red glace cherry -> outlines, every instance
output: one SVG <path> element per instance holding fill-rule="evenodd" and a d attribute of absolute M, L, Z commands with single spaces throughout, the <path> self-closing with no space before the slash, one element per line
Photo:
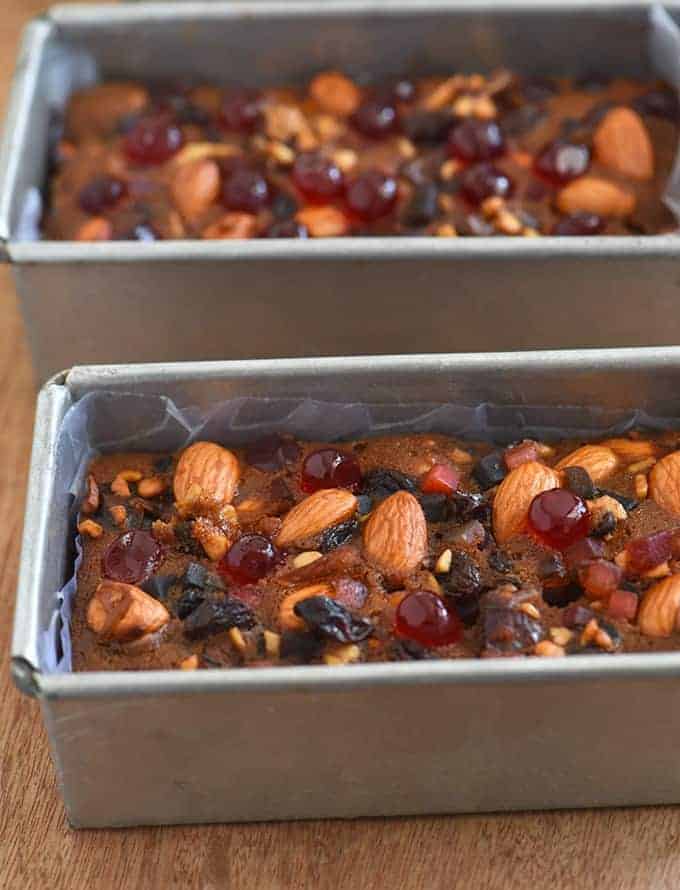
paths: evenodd
<path fill-rule="evenodd" d="M 529 509 L 529 527 L 537 539 L 551 548 L 563 550 L 587 535 L 589 530 L 589 511 L 584 501 L 567 489 L 557 488 L 539 493 L 533 500 Z"/>
<path fill-rule="evenodd" d="M 512 191 L 513 185 L 511 179 L 502 171 L 490 163 L 484 162 L 471 167 L 464 171 L 460 178 L 461 191 L 465 198 L 473 204 L 480 204 L 487 198 L 495 196 L 506 198 Z"/>
<path fill-rule="evenodd" d="M 218 571 L 223 575 L 227 576 L 240 585 L 246 585 L 254 583 L 270 572 L 280 560 L 280 553 L 270 540 L 263 535 L 253 534 L 244 535 L 235 542 L 218 565 Z"/>
<path fill-rule="evenodd" d="M 296 159 L 292 171 L 292 178 L 297 187 L 309 200 L 327 203 L 330 199 L 340 196 L 344 189 L 344 177 L 342 171 L 334 162 L 315 152 L 301 153 Z"/>
<path fill-rule="evenodd" d="M 180 128 L 168 115 L 160 115 L 140 118 L 135 125 L 125 136 L 123 140 L 123 149 L 129 160 L 139 165 L 154 165 L 163 163 L 173 156 L 183 146 L 184 138 Z"/>
<path fill-rule="evenodd" d="M 236 132 L 247 133 L 254 132 L 261 120 L 260 96 L 256 91 L 240 88 L 236 88 L 226 93 L 222 102 L 220 117 L 221 122 L 225 129 Z"/>
<path fill-rule="evenodd" d="M 162 561 L 163 555 L 161 547 L 148 531 L 141 530 L 126 532 L 111 543 L 102 556 L 102 571 L 105 577 L 113 580 L 130 584 L 138 584 L 153 574 Z"/>
<path fill-rule="evenodd" d="M 503 154 L 505 150 L 505 144 L 502 131 L 495 121 L 472 118 L 468 118 L 452 128 L 448 138 L 448 152 L 451 156 L 467 162 L 478 161 L 488 161 Z"/>
<path fill-rule="evenodd" d="M 332 448 L 324 448 L 307 455 L 303 463 L 301 478 L 301 487 L 304 492 L 311 493 L 321 489 L 334 488 L 346 488 L 350 490 L 356 490 L 361 484 L 361 472 L 356 458 L 351 454 Z"/>
<path fill-rule="evenodd" d="M 398 189 L 396 179 L 377 170 L 368 170 L 351 181 L 346 190 L 346 199 L 349 209 L 362 220 L 369 221 L 374 221 L 386 215 L 393 209 L 396 202 Z"/>
<path fill-rule="evenodd" d="M 116 205 L 126 192 L 126 183 L 116 177 L 105 175 L 101 175 L 96 177 L 84 186 L 78 194 L 78 203 L 87 214 L 98 215 Z"/>
<path fill-rule="evenodd" d="M 442 646 L 457 642 L 462 637 L 462 624 L 456 613 L 448 609 L 443 599 L 430 591 L 417 591 L 408 594 L 402 599 L 396 610 L 395 629 L 399 636 L 408 638 L 428 647 Z"/>
<path fill-rule="evenodd" d="M 559 184 L 563 184 L 582 175 L 587 171 L 590 161 L 590 151 L 587 145 L 575 143 L 570 143 L 563 140 L 557 140 L 544 147 L 537 157 L 535 163 L 535 170 L 543 176 Z"/>

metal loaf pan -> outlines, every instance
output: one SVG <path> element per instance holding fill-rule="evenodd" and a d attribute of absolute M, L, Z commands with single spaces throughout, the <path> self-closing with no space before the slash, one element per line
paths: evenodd
<path fill-rule="evenodd" d="M 40 663 L 40 648 L 49 624 L 53 595 L 72 570 L 68 562 L 73 532 L 67 521 L 69 496 L 57 484 L 64 456 L 56 435 L 67 409 L 77 402 L 93 406 L 92 393 L 161 394 L 204 410 L 236 396 L 297 397 L 381 405 L 384 424 L 398 423 L 408 405 L 425 401 L 471 405 L 490 401 L 499 408 L 530 405 L 638 408 L 669 417 L 680 417 L 680 348 L 333 359 L 77 368 L 48 382 L 39 396 L 12 653 L 16 684 L 40 700 L 70 820 L 74 827 L 359 816 L 673 803 L 680 803 L 680 653 L 661 654 L 424 662 L 344 667 L 296 667 L 188 672 L 49 673 Z M 105 412 L 87 419 L 113 436 L 123 420 L 110 405 Z"/>
<path fill-rule="evenodd" d="M 576 74 L 595 70 L 636 76 L 651 73 L 646 55 L 649 5 L 645 2 L 491 2 L 326 0 L 323 4 L 274 2 L 87 5 L 57 6 L 28 27 L 23 39 L 0 162 L 0 251 L 12 263 L 39 379 L 77 363 L 517 349 L 522 348 L 672 344 L 680 341 L 678 258 L 680 241 L 676 236 L 542 239 L 424 239 L 366 238 L 308 241 L 117 243 L 85 244 L 26 241 L 21 239 L 20 212 L 28 188 L 44 184 L 50 109 L 64 104 L 63 86 L 80 84 L 96 66 L 99 77 L 190 77 L 265 83 L 297 81 L 328 65 L 383 76 L 405 71 L 485 70 L 504 63 L 529 74 Z M 680 16 L 680 1 L 672 0 L 665 6 Z"/>

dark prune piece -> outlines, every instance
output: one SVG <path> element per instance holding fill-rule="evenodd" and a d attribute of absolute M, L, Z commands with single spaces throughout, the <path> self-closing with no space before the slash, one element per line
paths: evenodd
<path fill-rule="evenodd" d="M 639 502 L 618 492 L 604 488 L 596 488 L 596 498 L 605 495 L 610 496 L 619 502 L 627 512 L 631 512 L 639 507 Z"/>
<path fill-rule="evenodd" d="M 186 618 L 206 600 L 206 592 L 199 587 L 187 587 L 175 604 L 175 613 L 182 620 Z"/>
<path fill-rule="evenodd" d="M 567 569 L 561 554 L 554 552 L 541 559 L 537 566 L 537 575 L 542 581 L 550 578 L 566 578 L 567 574 Z"/>
<path fill-rule="evenodd" d="M 343 643 L 358 642 L 365 639 L 373 633 L 373 624 L 367 619 L 355 616 L 345 608 L 331 598 L 324 596 L 313 596 L 300 601 L 294 606 L 294 613 L 305 622 L 309 629 L 321 637 Z"/>
<path fill-rule="evenodd" d="M 562 614 L 562 622 L 567 628 L 576 629 L 584 627 L 594 616 L 594 612 L 589 608 L 579 605 L 569 605 Z"/>
<path fill-rule="evenodd" d="M 617 522 L 616 518 L 612 512 L 606 511 L 602 516 L 596 527 L 591 530 L 591 536 L 598 538 L 604 537 L 614 532 L 617 526 Z"/>
<path fill-rule="evenodd" d="M 498 485 L 505 478 L 507 471 L 504 459 L 504 455 L 502 451 L 495 451 L 481 458 L 475 465 L 472 470 L 472 475 L 483 491 Z"/>
<path fill-rule="evenodd" d="M 587 470 L 579 466 L 574 466 L 565 468 L 564 473 L 565 487 L 584 500 L 592 500 L 595 496 L 595 486 Z"/>
<path fill-rule="evenodd" d="M 481 589 L 481 574 L 479 566 L 469 554 L 463 551 L 454 551 L 452 554 L 451 567 L 447 575 L 439 578 L 443 584 L 445 593 L 450 596 L 454 596 L 466 594 L 478 594 Z"/>
<path fill-rule="evenodd" d="M 575 601 L 583 596 L 583 591 L 579 585 L 575 583 L 558 586 L 549 586 L 544 588 L 543 593 L 543 599 L 548 605 L 556 607 L 564 607 Z"/>
<path fill-rule="evenodd" d="M 141 584 L 138 585 L 143 591 L 164 603 L 168 598 L 171 588 L 177 584 L 179 580 L 176 575 L 153 575 Z"/>
<path fill-rule="evenodd" d="M 505 574 L 511 571 L 513 565 L 509 556 L 503 550 L 493 550 L 488 557 L 488 564 L 493 570 L 502 574 Z"/>
<path fill-rule="evenodd" d="M 402 215 L 402 222 L 408 226 L 422 226 L 426 225 L 436 218 L 439 210 L 438 203 L 438 189 L 434 183 L 426 183 L 416 188 Z"/>
<path fill-rule="evenodd" d="M 458 523 L 464 523 L 472 519 L 476 519 L 482 523 L 490 520 L 491 516 L 491 509 L 489 505 L 482 494 L 461 491 L 457 490 L 448 499 L 448 518 Z"/>
<path fill-rule="evenodd" d="M 396 660 L 424 660 L 430 658 L 431 654 L 429 650 L 416 641 L 405 638 L 394 640 L 390 648 L 390 656 Z"/>
<path fill-rule="evenodd" d="M 404 490 L 412 493 L 416 492 L 417 488 L 415 481 L 408 476 L 396 470 L 376 469 L 367 474 L 364 479 L 362 491 L 370 496 L 375 500 L 381 500 L 386 498 L 397 491 Z"/>
<path fill-rule="evenodd" d="M 469 627 L 474 625 L 478 620 L 480 612 L 480 605 L 479 596 L 472 594 L 465 595 L 452 598 L 447 602 L 452 604 L 458 616 L 465 626 Z"/>
<path fill-rule="evenodd" d="M 216 633 L 235 627 L 243 629 L 248 629 L 254 626 L 256 622 L 255 616 L 249 607 L 241 600 L 232 596 L 227 596 L 219 600 L 204 600 L 184 621 L 184 634 L 191 639 L 201 639 Z"/>
<path fill-rule="evenodd" d="M 540 620 L 534 618 L 521 608 L 526 603 L 534 604 L 537 599 L 537 591 L 532 588 L 517 590 L 508 584 L 504 585 L 488 593 L 482 598 L 483 634 L 485 653 L 491 655 L 516 655 L 530 650 L 544 635 L 543 627 Z"/>
<path fill-rule="evenodd" d="M 327 553 L 344 544 L 348 543 L 359 529 L 359 524 L 356 519 L 352 519 L 327 529 L 322 535 L 319 548 L 322 553 Z"/>
<path fill-rule="evenodd" d="M 448 511 L 449 501 L 445 494 L 436 493 L 432 494 L 419 494 L 418 499 L 424 514 L 427 521 L 436 523 L 446 521 L 448 517 L 449 509 Z"/>
<path fill-rule="evenodd" d="M 221 578 L 216 574 L 210 571 L 203 565 L 199 563 L 194 562 L 189 563 L 182 578 L 182 584 L 186 587 L 197 587 L 203 589 L 212 589 L 225 590 L 225 585 Z"/>
<path fill-rule="evenodd" d="M 323 648 L 323 643 L 315 634 L 304 631 L 286 631 L 281 635 L 279 654 L 281 659 L 292 659 L 303 663 L 307 663 L 319 656 Z"/>
<path fill-rule="evenodd" d="M 619 584 L 620 589 L 635 593 L 640 595 L 641 590 L 640 585 L 634 582 L 627 580 L 622 580 Z"/>
<path fill-rule="evenodd" d="M 360 494 L 357 498 L 358 503 L 357 508 L 358 515 L 362 516 L 367 514 L 371 511 L 373 504 L 371 496 L 367 494 Z"/>
<path fill-rule="evenodd" d="M 433 145 L 444 141 L 448 138 L 448 133 L 455 118 L 450 112 L 442 111 L 416 111 L 402 118 L 402 127 L 407 137 L 413 142 L 417 144 Z"/>

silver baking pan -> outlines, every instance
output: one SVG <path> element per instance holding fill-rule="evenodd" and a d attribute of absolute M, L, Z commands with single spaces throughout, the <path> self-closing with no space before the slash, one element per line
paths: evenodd
<path fill-rule="evenodd" d="M 327 0 L 323 3 L 169 3 L 57 6 L 29 26 L 22 42 L 0 162 L 0 253 L 12 264 L 39 380 L 73 363 L 149 361 L 315 355 L 490 350 L 526 348 L 670 344 L 680 342 L 679 277 L 680 238 L 674 236 L 541 239 L 425 239 L 363 238 L 296 242 L 51 243 L 27 239 L 26 201 L 44 183 L 50 111 L 63 106 L 68 90 L 98 77 L 191 77 L 267 82 L 299 80 L 327 65 L 385 76 L 405 71 L 485 70 L 504 63 L 527 73 L 613 72 L 648 76 L 652 69 L 646 52 L 649 6 L 644 2 L 487 3 L 481 2 Z M 680 1 L 672 0 L 666 8 L 680 19 Z"/>
<path fill-rule="evenodd" d="M 156 394 L 207 413 L 225 399 L 266 397 L 270 406 L 299 397 L 379 405 L 382 429 L 399 428 L 410 405 L 493 403 L 499 415 L 529 422 L 532 405 L 547 413 L 579 405 L 581 415 L 597 407 L 680 419 L 680 348 L 501 354 L 286 360 L 110 367 L 78 367 L 49 381 L 39 396 L 12 650 L 12 668 L 18 687 L 40 700 L 69 817 L 74 827 L 464 812 L 541 808 L 680 803 L 680 653 L 573 657 L 565 659 L 500 659 L 371 665 L 155 672 L 58 673 L 45 666 L 45 652 L 54 633 L 54 594 L 73 570 L 65 463 L 75 458 L 57 434 L 66 413 L 73 404 L 85 410 L 85 422 L 105 442 L 129 424 L 135 398 Z"/>

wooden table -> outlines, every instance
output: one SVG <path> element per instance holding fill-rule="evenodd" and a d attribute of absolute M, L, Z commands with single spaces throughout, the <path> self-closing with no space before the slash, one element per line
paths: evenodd
<path fill-rule="evenodd" d="M 8 677 L 8 653 L 34 404 L 34 391 L 28 353 L 8 270 L 0 269 L 0 614 L 7 616 L 0 626 L 0 887 L 6 890 L 59 890 L 63 888 L 201 888 L 207 890 L 310 888 L 317 890 L 410 890 L 531 888 L 645 890 L 676 890 L 680 885 L 680 813 L 674 808 L 465 817 L 174 828 L 74 832 L 66 825 L 37 704 L 17 694 Z M 0 104 L 4 104 L 20 26 L 41 8 L 41 0 L 4 0 L 0 24 Z"/>

